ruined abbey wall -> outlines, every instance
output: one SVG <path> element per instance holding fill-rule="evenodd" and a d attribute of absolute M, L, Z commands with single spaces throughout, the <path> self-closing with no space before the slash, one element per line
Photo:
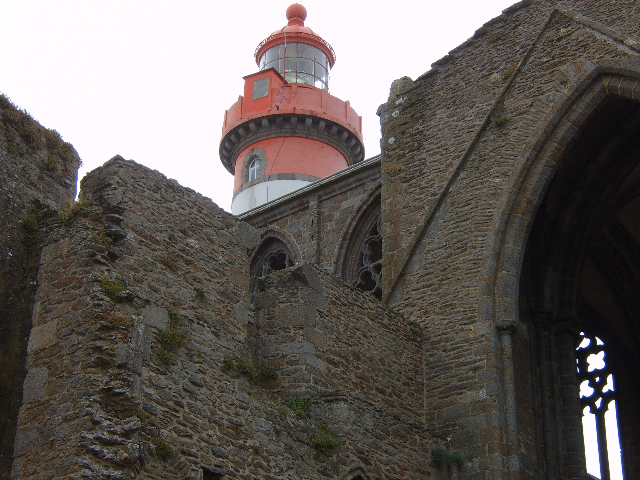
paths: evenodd
<path fill-rule="evenodd" d="M 151 170 L 116 157 L 82 180 L 82 201 L 77 203 L 69 220 L 53 229 L 43 245 L 33 317 L 11 478 L 73 478 L 210 478 L 333 478 L 362 470 L 381 478 L 423 478 L 428 474 L 428 437 L 416 421 L 422 411 L 421 328 L 327 273 L 305 264 L 268 276 L 257 294 L 249 294 L 249 253 L 260 239 L 259 232 L 218 208 L 207 199 Z"/>
<path fill-rule="evenodd" d="M 4 96 L 0 96 L 0 222 L 3 230 L 0 239 L 0 355 L 0 432 L 5 432 L 0 441 L 0 472 L 9 468 L 11 461 L 12 439 L 15 432 L 15 418 L 20 399 L 21 383 L 24 373 L 26 341 L 31 323 L 31 311 L 39 254 L 37 247 L 39 222 L 45 223 L 45 212 L 50 209 L 63 209 L 67 203 L 73 202 L 76 192 L 77 170 L 80 160 L 73 147 L 64 143 L 56 132 L 42 127 L 25 112 L 18 109 Z"/>
<path fill-rule="evenodd" d="M 382 172 L 382 218 L 388 233 L 384 240 L 385 295 L 389 303 L 425 328 L 425 382 L 433 388 L 426 392 L 426 428 L 450 433 L 454 447 L 480 459 L 474 466 L 494 478 L 502 464 L 532 478 L 540 467 L 541 419 L 536 418 L 536 384 L 530 326 L 519 320 L 519 275 L 529 223 L 555 170 L 552 162 L 542 166 L 526 197 L 521 198 L 523 172 L 539 153 L 540 143 L 552 130 L 582 87 L 597 77 L 596 71 L 637 78 L 639 25 L 636 2 L 598 2 L 567 2 L 523 1 L 479 29 L 472 38 L 433 65 L 432 69 L 416 80 L 402 79 L 395 83 L 389 101 L 380 108 L 383 135 Z M 632 84 L 607 79 L 591 102 L 595 105 L 606 94 L 638 98 Z M 582 451 L 579 404 L 566 456 L 577 465 Z M 568 117 L 565 138 L 574 140 L 587 113 L 575 111 Z M 558 161 L 571 142 L 557 149 L 548 155 Z M 500 236 L 512 220 L 514 234 Z M 461 400 L 453 405 L 449 399 L 454 396 Z M 498 264 L 501 254 L 510 259 Z"/>

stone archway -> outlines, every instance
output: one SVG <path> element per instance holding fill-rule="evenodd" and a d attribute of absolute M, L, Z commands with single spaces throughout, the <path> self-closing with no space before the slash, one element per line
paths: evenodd
<path fill-rule="evenodd" d="M 285 231 L 277 227 L 272 226 L 268 228 L 262 236 L 262 240 L 260 244 L 253 252 L 251 256 L 250 269 L 250 292 L 255 293 L 258 289 L 258 282 L 259 278 L 263 277 L 274 271 L 280 270 L 291 267 L 299 261 L 300 257 L 299 249 L 295 243 Z"/>
<path fill-rule="evenodd" d="M 609 62 L 605 67 L 592 66 L 576 78 L 573 88 L 550 116 L 551 120 L 532 143 L 518 173 L 513 178 L 512 187 L 502 200 L 485 258 L 485 296 L 479 315 L 496 324 L 502 337 L 507 333 L 512 365 L 503 365 L 506 385 L 513 389 L 513 411 L 506 410 L 507 425 L 512 427 L 509 452 L 520 452 L 522 467 L 545 473 L 542 478 L 584 478 L 585 464 L 581 424 L 582 408 L 580 403 L 575 353 L 577 335 L 584 329 L 604 339 L 614 353 L 610 358 L 619 394 L 618 410 L 623 462 L 626 478 L 638 478 L 638 450 L 640 446 L 640 418 L 635 410 L 640 398 L 640 377 L 631 366 L 640 360 L 640 304 L 640 101 L 640 73 L 632 62 Z M 533 447 L 525 454 L 526 445 L 540 445 L 536 452 Z"/>
<path fill-rule="evenodd" d="M 377 185 L 360 205 L 350 220 L 343 236 L 342 242 L 336 253 L 334 260 L 334 272 L 347 282 L 364 291 L 370 292 L 378 299 L 382 299 L 382 235 L 380 222 L 381 214 L 380 185 Z"/>

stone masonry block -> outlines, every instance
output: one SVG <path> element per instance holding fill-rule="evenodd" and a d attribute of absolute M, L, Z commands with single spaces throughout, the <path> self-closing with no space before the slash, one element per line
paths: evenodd
<path fill-rule="evenodd" d="M 51 345 L 57 342 L 57 320 L 51 321 L 32 328 L 27 349 L 29 353 L 33 352 Z"/>
<path fill-rule="evenodd" d="M 47 368 L 43 367 L 39 367 L 29 371 L 26 376 L 23 385 L 23 402 L 26 403 L 35 402 L 44 398 L 46 385 L 49 376 Z"/>

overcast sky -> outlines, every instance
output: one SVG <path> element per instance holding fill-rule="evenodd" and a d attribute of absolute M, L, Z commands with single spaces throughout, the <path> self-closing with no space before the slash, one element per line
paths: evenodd
<path fill-rule="evenodd" d="M 77 150 L 84 163 L 79 177 L 118 154 L 157 170 L 212 199 L 223 208 L 229 211 L 232 192 L 232 177 L 220 164 L 218 149 L 224 113 L 244 90 L 242 77 L 258 70 L 253 57 L 256 46 L 268 35 L 286 24 L 285 9 L 292 1 L 191 1 L 0 0 L 3 20 L 0 30 L 0 91 L 10 97 L 16 105 L 28 111 L 46 127 L 55 129 Z M 380 128 L 376 108 L 386 100 L 392 80 L 406 75 L 414 79 L 428 70 L 431 64 L 472 35 L 476 29 L 514 2 L 510 0 L 384 1 L 304 0 L 308 13 L 306 25 L 327 40 L 336 51 L 337 61 L 331 73 L 330 93 L 350 102 L 363 119 L 366 158 L 379 153 Z"/>

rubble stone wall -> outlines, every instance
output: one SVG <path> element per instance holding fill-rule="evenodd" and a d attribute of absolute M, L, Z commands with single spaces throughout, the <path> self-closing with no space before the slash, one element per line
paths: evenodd
<path fill-rule="evenodd" d="M 346 284 L 323 270 L 303 263 L 292 268 L 272 274 L 265 279 L 262 290 L 254 300 L 255 310 L 253 350 L 258 362 L 281 373 L 277 388 L 287 399 L 294 395 L 308 396 L 312 399 L 311 418 L 328 424 L 341 443 L 339 456 L 361 466 L 373 478 L 423 478 L 429 474 L 429 436 L 424 434 L 420 420 L 423 407 L 422 356 L 422 332 L 418 325 L 408 323 L 398 314 L 380 304 L 378 300 Z"/>
<path fill-rule="evenodd" d="M 389 101 L 380 108 L 383 135 L 382 172 L 382 217 L 387 233 L 383 241 L 385 293 L 388 303 L 425 328 L 426 426 L 430 431 L 448 432 L 454 448 L 469 460 L 462 470 L 462 478 L 495 478 L 503 468 L 522 470 L 523 479 L 535 477 L 535 432 L 527 427 L 534 423 L 530 391 L 535 380 L 529 362 L 532 348 L 525 325 L 519 325 L 513 345 L 518 372 L 514 387 L 503 342 L 495 327 L 517 322 L 519 262 L 513 252 L 525 248 L 513 236 L 495 237 L 511 213 L 524 218 L 531 215 L 544 192 L 543 178 L 553 176 L 553 165 L 547 165 L 518 212 L 509 212 L 507 207 L 519 193 L 515 183 L 533 154 L 534 142 L 540 142 L 560 113 L 563 102 L 570 103 L 585 74 L 597 68 L 618 75 L 637 75 L 629 65 L 637 64 L 639 31 L 634 4 L 626 3 L 614 11 L 604 2 L 552 2 L 537 0 L 520 2 L 478 30 L 475 35 L 438 62 L 415 82 L 405 78 L 394 83 Z M 517 413 L 507 404 L 512 400 L 518 404 L 519 432 L 509 432 L 509 421 Z M 519 462 L 508 463 L 516 440 L 521 446 Z M 512 259 L 496 271 L 496 258 L 503 254 Z M 619 81 L 604 86 L 604 90 L 616 96 Z M 493 303 L 497 291 L 504 292 L 502 303 Z M 519 392 L 517 399 L 509 398 L 508 391 L 513 387 Z M 567 128 L 567 135 L 577 135 L 578 129 Z M 525 221 L 517 226 L 524 233 Z"/>
<path fill-rule="evenodd" d="M 431 475 L 427 439 L 419 421 L 423 394 L 420 328 L 407 323 L 375 299 L 306 264 L 276 273 L 264 280 L 264 291 L 255 296 L 248 294 L 250 252 L 261 238 L 256 230 L 223 211 L 207 199 L 154 171 L 117 157 L 82 179 L 83 201 L 75 205 L 72 218 L 51 233 L 42 251 L 21 408 L 19 414 L 11 478 L 114 478 L 181 479 L 217 475 L 221 478 L 340 478 L 352 471 L 367 471 L 375 478 L 424 478 Z M 301 413 L 292 398 L 309 406 Z"/>
<path fill-rule="evenodd" d="M 0 94 L 0 232 L 0 340 L 0 428 L 0 477 L 7 474 L 10 467 L 16 415 L 20 400 L 21 385 L 24 377 L 24 362 L 26 354 L 26 342 L 29 332 L 39 254 L 39 237 L 47 222 L 45 218 L 51 209 L 61 209 L 75 198 L 78 165 L 81 161 L 72 146 L 63 142 L 57 133 L 42 127 L 25 112 L 17 108 L 5 97 Z"/>

